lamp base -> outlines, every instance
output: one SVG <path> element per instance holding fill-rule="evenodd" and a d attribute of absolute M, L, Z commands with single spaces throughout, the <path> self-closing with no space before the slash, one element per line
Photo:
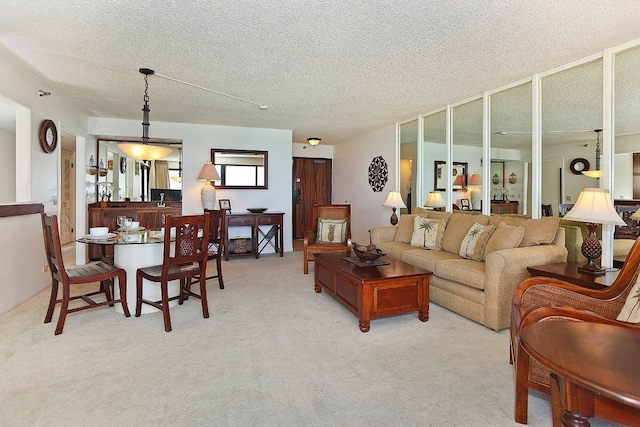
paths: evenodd
<path fill-rule="evenodd" d="M 588 263 L 583 266 L 577 268 L 579 272 L 594 275 L 604 275 L 606 272 L 606 268 L 604 268 L 595 264 L 595 260 L 588 260 Z"/>
<path fill-rule="evenodd" d="M 201 192 L 201 196 L 202 204 L 204 209 L 213 210 L 215 207 L 216 196 L 216 192 L 215 188 L 210 181 L 203 185 Z"/>
<path fill-rule="evenodd" d="M 601 275 L 605 274 L 606 270 L 595 263 L 595 260 L 601 257 L 602 251 L 601 243 L 596 236 L 596 232 L 597 224 L 593 223 L 587 223 L 586 226 L 589 231 L 589 235 L 583 240 L 581 247 L 581 251 L 583 255 L 589 261 L 583 266 L 578 268 L 579 272 L 597 275 Z"/>
<path fill-rule="evenodd" d="M 398 217 L 396 213 L 396 208 L 394 207 L 392 208 L 393 212 L 392 215 L 390 219 L 391 224 L 395 226 L 396 225 L 398 224 Z"/>

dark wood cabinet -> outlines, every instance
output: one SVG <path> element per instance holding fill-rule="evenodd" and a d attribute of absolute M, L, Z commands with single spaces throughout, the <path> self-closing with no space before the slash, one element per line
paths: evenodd
<path fill-rule="evenodd" d="M 508 202 L 491 202 L 491 214 L 518 214 L 518 209 L 519 203 L 516 201 L 512 201 Z"/>
<path fill-rule="evenodd" d="M 88 227 L 107 226 L 110 232 L 118 229 L 116 221 L 118 216 L 126 216 L 140 222 L 140 226 L 149 229 L 158 229 L 162 227 L 162 215 L 181 215 L 182 211 L 182 202 L 165 202 L 165 207 L 158 207 L 156 201 L 152 202 L 119 202 L 97 203 L 88 205 Z M 109 246 L 90 244 L 88 248 L 89 258 L 92 260 L 99 260 L 112 255 L 113 247 Z"/>

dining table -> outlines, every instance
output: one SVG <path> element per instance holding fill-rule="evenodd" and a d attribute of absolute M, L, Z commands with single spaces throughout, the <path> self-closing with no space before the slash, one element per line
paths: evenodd
<path fill-rule="evenodd" d="M 142 226 L 127 232 L 121 231 L 110 232 L 103 236 L 94 236 L 87 234 L 76 240 L 85 244 L 110 245 L 114 246 L 114 257 L 113 262 L 114 266 L 125 269 L 127 275 L 127 304 L 131 313 L 135 313 L 137 296 L 136 287 L 136 275 L 139 268 L 147 267 L 162 264 L 164 259 L 164 231 L 159 229 L 146 229 Z M 143 291 L 146 299 L 153 300 L 161 300 L 160 288 L 143 278 Z M 169 297 L 179 295 L 179 280 L 169 281 Z M 141 314 L 156 312 L 158 311 L 147 304 L 143 304 Z M 114 287 L 115 299 L 119 298 L 119 291 L 118 286 Z M 123 310 L 119 303 L 113 307 L 122 314 Z M 170 306 L 176 305 L 178 300 L 170 301 Z"/>

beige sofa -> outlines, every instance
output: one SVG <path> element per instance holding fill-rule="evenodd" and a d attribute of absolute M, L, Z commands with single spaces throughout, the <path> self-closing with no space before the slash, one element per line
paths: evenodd
<path fill-rule="evenodd" d="M 509 327 L 512 296 L 516 285 L 528 276 L 527 266 L 564 262 L 567 258 L 564 228 L 558 226 L 558 218 L 544 218 L 536 220 L 509 216 L 470 215 L 463 212 L 450 213 L 429 211 L 418 208 L 413 215 L 401 215 L 398 226 L 374 227 L 371 231 L 371 242 L 391 257 L 434 272 L 430 282 L 430 301 L 447 308 L 494 330 L 499 330 Z M 432 250 L 411 245 L 412 239 L 419 231 L 415 216 L 426 219 L 432 224 L 438 220 L 444 227 L 440 242 L 441 249 L 437 246 Z M 480 226 L 487 230 L 479 236 L 489 235 L 483 243 L 482 251 L 476 250 L 471 258 L 459 255 L 471 229 Z M 491 233 L 491 226 L 495 227 Z"/>

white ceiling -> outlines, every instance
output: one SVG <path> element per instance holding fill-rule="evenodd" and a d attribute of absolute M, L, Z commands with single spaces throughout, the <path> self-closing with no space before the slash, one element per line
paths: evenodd
<path fill-rule="evenodd" d="M 7 56 L 42 83 L 45 91 L 50 91 L 91 116 L 140 119 L 145 81 L 137 69 L 147 67 L 161 74 L 268 106 L 268 111 L 251 104 L 154 76 L 148 80 L 153 138 L 153 121 L 161 121 L 293 129 L 295 142 L 303 142 L 310 136 L 318 137 L 330 145 L 498 87 L 640 37 L 640 0 L 567 0 L 559 1 L 469 0 L 430 1 L 418 0 L 373 1 L 333 0 L 273 0 L 165 2 L 40 0 L 20 2 L 2 0 L 0 19 L 0 55 Z"/>

